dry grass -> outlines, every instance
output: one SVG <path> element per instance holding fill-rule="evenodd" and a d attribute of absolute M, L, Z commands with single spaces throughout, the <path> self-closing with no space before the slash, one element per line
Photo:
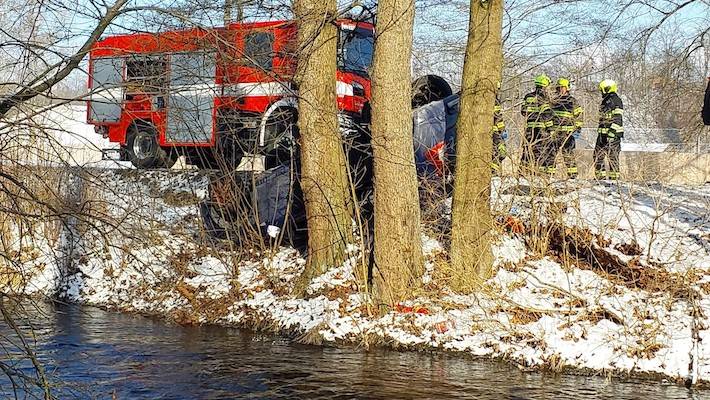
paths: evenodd
<path fill-rule="evenodd" d="M 570 227 L 556 225 L 549 229 L 550 248 L 553 256 L 557 256 L 563 266 L 572 264 L 580 268 L 592 270 L 614 283 L 628 287 L 642 289 L 652 293 L 661 292 L 669 293 L 676 299 L 688 299 L 692 297 L 691 281 L 688 276 L 670 272 L 662 266 L 651 261 L 641 261 L 639 254 L 641 250 L 636 242 L 616 245 L 615 249 L 632 258 L 627 262 L 617 255 L 609 252 L 609 242 L 599 235 L 594 234 L 586 228 Z"/>
<path fill-rule="evenodd" d="M 538 321 L 544 314 L 543 312 L 526 308 L 513 306 L 513 307 L 502 308 L 498 308 L 491 311 L 492 314 L 503 312 L 509 315 L 511 323 L 518 325 L 524 325 Z"/>
<path fill-rule="evenodd" d="M 53 248 L 58 245 L 63 229 L 62 214 L 69 211 L 64 191 L 60 190 L 63 175 L 55 169 L 40 167 L 12 166 L 2 164 L 0 168 L 0 203 L 0 272 L 2 276 L 0 286 L 14 291 L 22 291 L 27 278 L 26 273 L 35 273 L 42 268 L 37 265 L 34 271 L 25 271 L 19 268 L 24 263 L 30 262 L 41 256 L 39 248 L 34 244 L 38 240 L 45 241 Z"/>

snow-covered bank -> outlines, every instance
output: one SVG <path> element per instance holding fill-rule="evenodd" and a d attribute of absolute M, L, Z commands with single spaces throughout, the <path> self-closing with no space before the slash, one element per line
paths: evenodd
<path fill-rule="evenodd" d="M 159 314 L 181 322 L 252 326 L 299 335 L 303 340 L 459 351 L 482 357 L 505 358 L 525 367 L 555 369 L 575 368 L 612 374 L 658 374 L 680 382 L 687 379 L 710 382 L 710 196 L 710 187 L 595 185 L 586 182 L 557 186 L 555 202 L 565 201 L 569 206 L 560 218 L 570 230 L 576 227 L 588 231 L 598 248 L 626 264 L 662 270 L 667 283 L 631 282 L 610 270 L 554 252 L 544 255 L 533 252 L 525 238 L 502 231 L 494 250 L 498 272 L 474 294 L 456 294 L 447 289 L 441 269 L 446 256 L 444 248 L 429 236 L 424 240 L 428 263 L 426 286 L 431 296 L 412 300 L 379 317 L 370 317 L 365 296 L 357 291 L 362 261 L 359 249 L 353 246 L 350 260 L 311 282 L 309 299 L 297 299 L 289 295 L 306 262 L 291 248 L 273 248 L 260 254 L 231 247 L 225 242 L 211 247 L 200 230 L 197 204 L 206 194 L 206 178 L 195 172 L 162 171 L 158 172 L 87 170 L 82 190 L 96 214 L 106 216 L 105 221 L 77 225 L 68 247 L 66 238 L 55 242 L 45 238 L 39 228 L 29 237 L 10 239 L 20 263 L 3 267 L 3 290 L 38 294 L 58 294 L 70 300 L 125 311 Z M 513 181 L 496 182 L 494 204 L 525 219 L 534 217 L 524 209 L 530 201 Z"/>
<path fill-rule="evenodd" d="M 94 164 L 100 164 L 102 160 L 102 149 L 118 149 L 118 145 L 94 132 L 94 126 L 86 123 L 87 109 L 84 103 L 75 104 L 48 105 L 35 109 L 20 109 L 14 117 L 12 124 L 0 124 L 0 133 L 6 137 L 16 141 L 17 147 L 9 154 L 4 154 L 0 161 L 7 157 L 14 161 L 36 165 L 45 165 L 72 166 Z"/>

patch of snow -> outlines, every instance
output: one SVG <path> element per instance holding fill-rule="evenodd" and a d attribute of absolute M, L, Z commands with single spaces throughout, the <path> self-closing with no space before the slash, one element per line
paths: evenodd
<path fill-rule="evenodd" d="M 498 266 L 505 263 L 510 263 L 515 264 L 520 262 L 526 258 L 526 247 L 524 242 L 520 237 L 502 236 L 500 240 L 492 246 L 492 250 L 494 257 L 494 266 Z"/>
<path fill-rule="evenodd" d="M 626 152 L 662 152 L 666 151 L 669 145 L 666 143 L 633 143 L 622 141 L 621 146 L 621 151 Z"/>

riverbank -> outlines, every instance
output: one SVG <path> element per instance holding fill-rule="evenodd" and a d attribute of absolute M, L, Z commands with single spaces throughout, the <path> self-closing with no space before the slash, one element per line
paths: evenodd
<path fill-rule="evenodd" d="M 290 296 L 295 282 L 306 262 L 294 248 L 273 248 L 261 253 L 245 251 L 227 243 L 212 244 L 201 231 L 197 204 L 206 194 L 206 178 L 195 172 L 175 171 L 87 170 L 75 189 L 80 202 L 105 219 L 89 221 L 80 220 L 54 226 L 56 232 L 38 225 L 20 239 L 17 229 L 14 242 L 18 264 L 3 267 L 2 284 L 5 292 L 52 296 L 114 310 L 159 315 L 181 323 L 212 324 L 248 327 L 289 334 L 311 343 L 338 343 L 413 349 L 433 349 L 461 352 L 477 357 L 505 359 L 524 368 L 625 376 L 665 377 L 677 383 L 710 383 L 710 270 L 710 187 L 578 183 L 555 185 L 551 201 L 530 201 L 525 184 L 511 180 L 494 182 L 493 205 L 503 216 L 511 215 L 536 231 L 534 235 L 517 235 L 502 227 L 495 251 L 497 273 L 474 294 L 455 294 L 446 288 L 445 249 L 430 231 L 423 241 L 428 265 L 424 280 L 428 295 L 416 298 L 379 317 L 370 317 L 367 300 L 360 292 L 362 258 L 359 246 L 352 246 L 349 260 L 310 282 L 308 300 Z M 550 221 L 550 209 L 559 209 Z"/>

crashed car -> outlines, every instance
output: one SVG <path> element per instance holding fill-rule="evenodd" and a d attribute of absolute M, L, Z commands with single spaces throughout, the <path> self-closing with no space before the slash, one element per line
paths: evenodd
<path fill-rule="evenodd" d="M 249 240 L 284 240 L 297 247 L 305 246 L 307 239 L 306 218 L 302 192 L 299 185 L 300 167 L 297 139 L 297 129 L 295 125 L 291 129 L 292 134 L 277 156 L 270 154 L 264 155 L 264 171 L 213 171 L 209 186 L 209 197 L 200 204 L 200 211 L 205 229 L 210 236 L 237 242 Z M 414 81 L 413 109 L 412 113 L 415 161 L 419 180 L 431 179 L 445 181 L 447 177 L 447 166 L 453 152 L 456 122 L 458 114 L 459 94 L 454 94 L 446 81 L 436 76 L 426 76 Z M 372 218 L 372 154 L 370 146 L 369 126 L 363 124 L 343 133 L 343 146 L 350 165 L 351 181 L 354 185 L 363 220 Z"/>

